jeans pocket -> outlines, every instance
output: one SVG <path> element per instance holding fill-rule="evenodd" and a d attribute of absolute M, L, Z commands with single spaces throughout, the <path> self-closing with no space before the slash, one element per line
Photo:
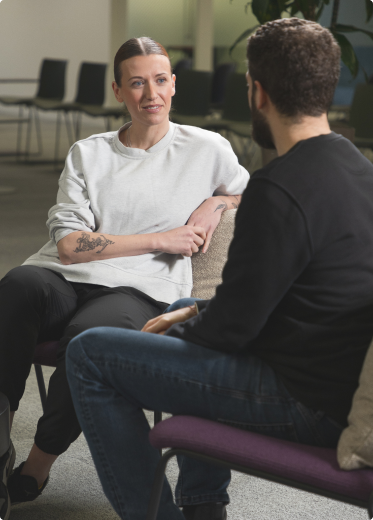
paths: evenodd
<path fill-rule="evenodd" d="M 284 440 L 295 442 L 299 442 L 296 430 L 293 423 L 281 423 L 261 424 L 257 424 L 221 419 L 217 419 L 220 423 L 224 424 L 248 431 Z"/>

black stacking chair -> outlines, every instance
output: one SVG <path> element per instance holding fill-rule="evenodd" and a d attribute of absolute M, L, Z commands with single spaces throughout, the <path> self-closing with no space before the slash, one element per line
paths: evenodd
<path fill-rule="evenodd" d="M 176 82 L 176 93 L 173 99 L 172 105 L 171 118 L 175 123 L 195 126 L 204 127 L 206 123 L 206 117 L 210 111 L 210 101 L 212 78 L 212 73 L 210 72 L 181 69 L 179 73 Z"/>
<path fill-rule="evenodd" d="M 105 80 L 106 64 L 83 62 L 80 67 L 77 90 L 77 94 L 74 102 L 64 103 L 60 101 L 51 99 L 36 99 L 35 106 L 39 109 L 45 111 L 57 111 L 55 147 L 55 162 L 58 162 L 58 153 L 60 136 L 61 116 L 63 113 L 70 147 L 74 141 L 73 133 L 68 116 L 69 112 L 79 113 L 85 105 L 92 107 L 103 105 L 105 93 Z M 79 138 L 79 127 L 80 119 L 77 115 L 75 123 L 75 139 Z"/>
<path fill-rule="evenodd" d="M 226 89 L 229 78 L 229 76 L 235 72 L 236 68 L 236 63 L 222 63 L 216 67 L 214 72 L 212 81 L 211 100 L 211 106 L 216 109 L 222 108 L 224 103 Z"/>
<path fill-rule="evenodd" d="M 355 138 L 354 142 L 357 147 L 365 147 L 373 149 L 373 84 L 358 84 L 356 87 L 349 115 L 349 125 L 355 129 Z"/>
<path fill-rule="evenodd" d="M 4 96 L 0 97 L 0 103 L 7 105 L 19 105 L 19 119 L 23 120 L 23 107 L 28 107 L 28 125 L 25 154 L 27 158 L 30 153 L 31 136 L 32 122 L 34 121 L 37 134 L 38 149 L 38 153 L 42 153 L 42 145 L 40 128 L 40 124 L 35 107 L 36 103 L 40 101 L 59 102 L 63 99 L 65 91 L 65 83 L 67 60 L 44 59 L 41 64 L 39 79 L 39 86 L 35 97 L 24 97 Z M 17 141 L 20 142 L 22 129 L 21 123 L 18 127 L 18 134 Z"/>
<path fill-rule="evenodd" d="M 111 131 L 110 117 L 114 117 L 117 119 L 120 117 L 126 118 L 126 116 L 122 107 L 117 108 L 113 107 L 103 107 L 105 99 L 105 77 L 107 65 L 94 63 L 82 63 L 79 81 L 79 87 L 74 110 L 76 111 L 75 134 L 76 139 L 79 139 L 81 124 L 81 117 L 83 113 L 91 117 L 99 117 L 104 118 L 106 131 Z"/>
<path fill-rule="evenodd" d="M 205 128 L 211 130 L 223 133 L 226 133 L 231 143 L 233 142 L 233 136 L 236 136 L 240 142 L 242 151 L 237 153 L 240 163 L 244 164 L 250 155 L 254 153 L 256 147 L 251 137 L 251 113 L 248 102 L 248 92 L 246 75 L 242 73 L 233 73 L 228 76 L 223 106 L 222 119 L 213 119 L 205 124 Z"/>
<path fill-rule="evenodd" d="M 173 69 L 173 75 L 174 73 L 177 79 L 181 70 L 188 70 L 192 69 L 192 60 L 190 59 L 180 59 L 175 65 Z"/>

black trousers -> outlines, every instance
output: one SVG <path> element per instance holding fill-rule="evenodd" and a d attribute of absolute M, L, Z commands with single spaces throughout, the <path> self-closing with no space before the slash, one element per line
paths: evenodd
<path fill-rule="evenodd" d="M 148 320 L 160 315 L 168 307 L 167 303 L 157 301 L 138 290 L 130 287 L 120 287 L 110 288 L 98 285 L 68 282 L 62 275 L 51 270 L 34 266 L 20 266 L 10 271 L 0 282 L 0 389 L 9 399 L 11 412 L 17 410 L 32 364 L 35 348 L 38 343 L 49 340 L 60 340 L 57 362 L 57 367 L 50 380 L 45 412 L 38 422 L 35 443 L 43 451 L 50 454 L 59 455 L 68 449 L 70 444 L 77 439 L 81 431 L 74 409 L 66 376 L 65 363 L 65 351 L 70 340 L 85 330 L 100 326 L 108 326 L 140 330 Z"/>

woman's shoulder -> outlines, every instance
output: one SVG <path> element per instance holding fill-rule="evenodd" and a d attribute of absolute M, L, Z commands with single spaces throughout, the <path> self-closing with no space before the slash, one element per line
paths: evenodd
<path fill-rule="evenodd" d="M 225 143 L 229 144 L 229 142 L 218 133 L 209 130 L 194 126 L 172 123 L 175 127 L 175 138 L 178 134 L 182 139 L 191 141 L 193 143 L 200 145 L 207 145 L 221 147 Z"/>

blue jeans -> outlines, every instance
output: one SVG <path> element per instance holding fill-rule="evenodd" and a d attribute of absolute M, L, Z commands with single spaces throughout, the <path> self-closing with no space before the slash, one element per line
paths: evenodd
<path fill-rule="evenodd" d="M 342 429 L 322 412 L 310 410 L 292 398 L 272 369 L 258 358 L 247 353 L 231 355 L 208 349 L 180 339 L 130 330 L 102 327 L 84 332 L 70 342 L 67 354 L 67 372 L 76 412 L 90 448 L 105 493 L 115 510 L 122 519 L 141 520 L 145 518 L 156 466 L 159 459 L 158 451 L 148 443 L 149 425 L 142 409 L 159 410 L 176 415 L 194 415 L 275 437 L 317 446 L 335 447 Z M 182 520 L 183 516 L 177 506 L 211 502 L 229 502 L 227 489 L 230 479 L 229 470 L 185 458 L 179 461 L 180 473 L 176 491 L 176 506 L 167 480 L 163 487 L 158 520 Z M 190 304 L 195 300 L 185 299 L 167 310 Z"/>

